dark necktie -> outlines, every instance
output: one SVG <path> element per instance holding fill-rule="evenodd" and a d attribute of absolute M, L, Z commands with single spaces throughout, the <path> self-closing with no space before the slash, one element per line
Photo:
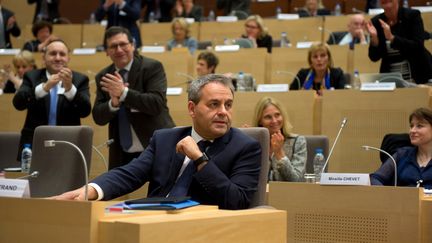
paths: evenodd
<path fill-rule="evenodd" d="M 58 86 L 57 84 L 53 86 L 50 91 L 50 107 L 48 121 L 48 125 L 56 125 L 56 119 L 57 103 L 58 93 L 57 95 L 58 90 Z"/>
<path fill-rule="evenodd" d="M 169 196 L 177 197 L 184 196 L 188 195 L 188 191 L 191 183 L 192 181 L 193 175 L 196 171 L 196 168 L 192 160 L 191 160 L 186 167 L 183 172 L 180 176 L 171 190 Z M 205 152 L 207 149 L 211 144 L 211 142 L 202 140 L 198 142 L 198 146 L 200 149 L 200 151 Z"/>
<path fill-rule="evenodd" d="M 121 104 L 118 112 L 119 126 L 119 132 L 120 144 L 122 147 L 124 151 L 128 151 L 129 149 L 132 145 L 132 139 L 130 123 L 128 119 L 126 109 L 124 104 Z M 122 77 L 124 82 L 127 83 L 126 80 L 125 76 L 127 72 L 127 70 L 123 69 L 119 71 L 119 73 Z"/>

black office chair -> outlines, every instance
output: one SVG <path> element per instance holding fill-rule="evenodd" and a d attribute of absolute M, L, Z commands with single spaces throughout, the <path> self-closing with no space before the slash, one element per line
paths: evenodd
<path fill-rule="evenodd" d="M 386 134 L 383 139 L 381 145 L 381 149 L 387 152 L 392 155 L 400 148 L 409 146 L 413 146 L 410 141 L 409 134 L 407 133 L 402 133 L 400 134 Z M 380 152 L 380 159 L 383 164 L 388 158 L 389 157 L 385 154 Z"/>
<path fill-rule="evenodd" d="M 21 166 L 19 161 L 17 161 L 17 156 L 20 138 L 20 133 L 16 132 L 0 132 L 0 170 L 1 172 L 4 168 L 15 167 L 19 167 Z"/>
<path fill-rule="evenodd" d="M 328 156 L 329 148 L 329 144 L 328 137 L 323 135 L 305 135 L 307 146 L 307 154 L 306 169 L 306 173 L 309 174 L 313 174 L 314 172 L 314 167 L 313 162 L 315 154 L 315 150 L 320 147 L 323 151 L 324 157 L 327 158 Z"/>
<path fill-rule="evenodd" d="M 31 197 L 46 197 L 60 194 L 80 187 L 85 184 L 85 177 L 84 168 L 81 156 L 78 151 L 71 146 L 66 144 L 59 143 L 52 147 L 45 147 L 45 140 L 59 140 L 71 142 L 80 148 L 83 153 L 87 163 L 87 167 L 90 168 L 91 162 L 93 130 L 90 126 L 40 126 L 35 129 L 32 147 L 33 154 L 30 172 L 39 171 L 39 177 L 30 179 L 30 191 Z"/>

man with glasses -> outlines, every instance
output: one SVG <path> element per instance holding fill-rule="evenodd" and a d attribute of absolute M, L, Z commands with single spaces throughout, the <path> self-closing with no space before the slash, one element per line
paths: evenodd
<path fill-rule="evenodd" d="M 99 125 L 105 125 L 109 122 L 109 138 L 114 139 L 114 143 L 110 145 L 109 156 L 109 165 L 110 169 L 126 164 L 141 153 L 148 144 L 153 132 L 158 129 L 174 127 L 174 123 L 169 114 L 166 96 L 167 82 L 165 73 L 162 64 L 155 60 L 141 56 L 136 52 L 130 32 L 126 28 L 113 26 L 106 30 L 104 38 L 104 43 L 107 55 L 114 62 L 96 75 L 97 90 L 95 103 L 92 112 L 95 122 Z"/>

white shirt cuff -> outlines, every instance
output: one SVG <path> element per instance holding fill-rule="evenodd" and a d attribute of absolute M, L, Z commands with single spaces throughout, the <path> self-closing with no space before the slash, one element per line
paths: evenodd
<path fill-rule="evenodd" d="M 124 102 L 125 99 L 127 95 L 128 91 L 128 87 L 125 87 L 125 88 L 122 94 L 119 99 L 120 102 Z"/>
<path fill-rule="evenodd" d="M 77 90 L 75 86 L 73 84 L 71 88 L 69 91 L 65 92 L 64 91 L 64 96 L 68 99 L 66 100 L 72 101 L 75 96 L 77 92 Z"/>
<path fill-rule="evenodd" d="M 90 186 L 94 188 L 97 192 L 98 196 L 96 200 L 99 201 L 103 199 L 104 195 L 103 191 L 100 186 L 94 183 L 89 183 L 88 186 Z"/>
<path fill-rule="evenodd" d="M 35 91 L 35 95 L 37 99 L 43 98 L 45 96 L 50 92 L 46 92 L 43 88 L 44 83 L 39 84 L 37 87 L 36 85 Z"/>
<path fill-rule="evenodd" d="M 108 103 L 109 109 L 111 112 L 115 112 L 119 110 L 121 108 L 117 107 L 113 107 L 111 98 Z"/>

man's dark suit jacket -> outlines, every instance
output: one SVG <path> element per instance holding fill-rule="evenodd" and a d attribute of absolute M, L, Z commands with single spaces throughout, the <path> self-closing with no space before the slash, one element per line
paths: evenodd
<path fill-rule="evenodd" d="M 136 47 L 141 47 L 142 43 L 139 29 L 136 23 L 140 16 L 141 4 L 141 0 L 125 0 L 126 4 L 124 8 L 120 11 L 114 4 L 109 7 L 106 12 L 103 6 L 106 0 L 101 0 L 100 4 L 98 8 L 95 13 L 95 16 L 98 22 L 99 21 L 103 20 L 106 15 L 108 21 L 107 28 L 114 26 L 120 26 L 125 28 L 129 30 L 132 36 L 136 42 Z"/>
<path fill-rule="evenodd" d="M 172 20 L 172 16 L 171 12 L 176 2 L 175 0 L 159 0 L 159 7 L 161 16 L 160 17 L 159 22 L 171 22 Z M 142 8 L 146 7 L 146 11 L 145 18 L 144 17 L 145 22 L 149 22 L 149 16 L 150 12 L 151 12 L 155 13 L 156 9 L 155 2 L 155 0 L 141 0 L 142 2 Z"/>
<path fill-rule="evenodd" d="M 48 11 L 48 19 L 43 19 L 53 23 L 57 22 L 60 17 L 59 10 L 59 6 L 60 0 L 51 0 L 51 3 L 47 3 Z M 27 3 L 30 4 L 36 3 L 35 13 L 34 16 L 33 23 L 34 23 L 38 20 L 38 16 L 41 10 L 42 2 L 42 0 L 27 0 Z"/>
<path fill-rule="evenodd" d="M 342 31 L 340 32 L 332 32 L 329 37 L 327 41 L 327 44 L 331 45 L 335 45 L 339 44 L 346 35 L 350 33 L 347 31 Z M 359 38 L 355 38 L 355 44 L 359 44 L 360 43 L 360 39 Z M 368 38 L 366 35 L 366 40 L 368 40 Z"/>
<path fill-rule="evenodd" d="M 167 104 L 166 94 L 167 84 L 165 73 L 162 64 L 158 61 L 137 55 L 135 55 L 131 69 L 128 75 L 129 90 L 124 102 L 129 121 L 144 148 L 148 145 L 150 138 L 155 130 L 163 128 L 169 128 L 174 126 L 174 122 L 170 116 Z M 123 161 L 122 150 L 120 143 L 117 112 L 111 112 L 108 105 L 110 98 L 109 94 L 101 90 L 100 82 L 102 77 L 107 73 L 115 73 L 115 66 L 111 64 L 96 75 L 97 91 L 94 106 L 92 112 L 95 123 L 99 125 L 105 125 L 109 122 L 109 138 L 114 139 L 114 143 L 110 145 L 109 154 L 109 160 L 110 168 L 118 167 L 130 161 Z"/>
<path fill-rule="evenodd" d="M 428 50 L 424 47 L 424 28 L 422 19 L 419 10 L 408 9 L 400 7 L 398 13 L 398 21 L 395 25 L 391 27 L 392 32 L 395 37 L 390 46 L 394 49 L 399 50 L 401 55 L 409 62 L 411 70 L 412 77 L 417 84 L 427 83 L 428 79 L 432 79 L 432 57 Z M 382 13 L 372 18 L 371 20 L 378 33 L 379 45 L 375 47 L 371 45 L 369 47 L 369 59 L 375 62 L 381 59 L 380 72 L 383 73 L 390 71 L 390 58 L 387 52 L 386 43 L 384 33 L 379 20 L 380 19 L 386 22 L 387 19 L 384 13 Z"/>
<path fill-rule="evenodd" d="M 223 9 L 223 11 L 224 15 L 228 15 L 233 11 L 241 11 L 242 13 L 238 15 L 239 19 L 245 19 L 248 17 L 244 14 L 250 15 L 250 10 L 251 0 L 217 0 L 216 3 L 218 9 Z"/>
<path fill-rule="evenodd" d="M 35 94 L 35 88 L 40 84 L 47 81 L 46 73 L 46 69 L 39 69 L 37 70 L 29 71 L 24 75 L 23 82 L 13 99 L 13 104 L 17 110 L 23 110 L 27 109 L 27 116 L 21 134 L 20 147 L 18 155 L 19 156 L 21 152 L 23 144 L 27 143 L 32 144 L 34 129 L 41 125 L 48 125 L 48 121 L 50 105 L 50 96 L 49 94 L 40 99 L 36 99 Z M 77 92 L 73 100 L 69 101 L 64 95 L 58 95 L 57 108 L 57 125 L 80 125 L 80 118 L 83 118 L 89 115 L 91 111 L 91 106 L 89 88 L 89 81 L 88 77 L 77 72 L 73 72 L 72 81 L 77 90 Z"/>
<path fill-rule="evenodd" d="M 303 8 L 300 8 L 297 12 L 299 15 L 299 17 L 313 17 L 315 16 L 311 16 L 310 12 Z M 321 8 L 317 10 L 317 16 L 326 16 L 331 15 L 331 11 L 327 9 L 323 8 Z"/>
<path fill-rule="evenodd" d="M 216 205 L 225 209 L 241 209 L 248 208 L 251 200 L 257 188 L 260 169 L 261 151 L 259 143 L 235 128 L 231 128 L 225 135 L 214 140 L 213 144 L 208 148 L 207 153 L 210 159 L 208 163 L 198 172 L 194 173 L 189 192 L 191 198 L 203 204 Z M 145 183 L 149 181 L 148 197 L 165 197 L 171 190 L 182 166 L 185 156 L 176 152 L 175 147 L 180 140 L 191 134 L 191 127 L 181 127 L 183 128 L 163 129 L 155 132 L 148 147 L 140 156 L 124 166 L 109 171 L 93 181 L 102 188 L 104 195 L 103 200 L 109 200 L 130 192 L 139 188 Z"/>
<path fill-rule="evenodd" d="M 10 35 L 12 35 L 15 37 L 16 37 L 20 36 L 21 32 L 21 31 L 19 27 L 15 21 L 15 23 L 11 29 L 8 29 L 7 25 L 8 19 L 15 15 L 14 14 L 13 12 L 7 9 L 2 7 L 1 10 L 1 12 L 3 20 L 3 28 L 4 26 L 5 33 L 1 33 L 0 34 L 4 34 L 5 42 L 5 47 L 10 49 L 12 46 L 10 39 Z"/>

